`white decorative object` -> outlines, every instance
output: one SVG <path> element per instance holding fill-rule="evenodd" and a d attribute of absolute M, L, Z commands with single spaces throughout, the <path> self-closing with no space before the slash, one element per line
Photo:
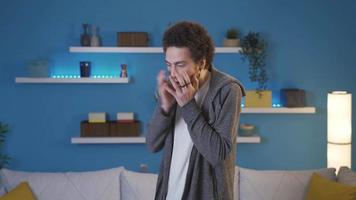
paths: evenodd
<path fill-rule="evenodd" d="M 133 121 L 134 119 L 134 113 L 132 112 L 121 112 L 117 113 L 117 120 L 120 121 Z"/>
<path fill-rule="evenodd" d="M 100 41 L 100 37 L 98 35 L 98 26 L 97 28 L 94 24 L 92 27 L 91 45 L 91 47 L 97 47 L 101 46 Z"/>
<path fill-rule="evenodd" d="M 344 91 L 336 91 L 328 93 L 327 106 L 327 135 L 328 139 L 327 150 L 327 167 L 333 167 L 337 169 L 342 166 L 346 166 L 351 168 L 351 147 L 352 125 L 352 95 Z"/>

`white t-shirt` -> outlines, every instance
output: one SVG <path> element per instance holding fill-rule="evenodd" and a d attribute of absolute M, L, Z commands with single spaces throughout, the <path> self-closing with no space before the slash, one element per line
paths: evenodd
<path fill-rule="evenodd" d="M 177 108 L 175 119 L 174 141 L 173 148 L 172 157 L 168 185 L 168 191 L 167 195 L 166 200 L 181 200 L 183 193 L 185 185 L 187 171 L 188 169 L 190 156 L 193 145 L 187 126 L 187 125 L 181 115 L 181 110 L 179 106 Z M 210 74 L 208 80 L 204 84 L 197 92 L 194 98 L 199 106 L 200 108 L 209 88 Z"/>

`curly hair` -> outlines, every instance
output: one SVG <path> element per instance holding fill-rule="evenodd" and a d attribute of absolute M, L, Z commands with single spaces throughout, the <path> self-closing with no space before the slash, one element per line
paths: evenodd
<path fill-rule="evenodd" d="M 200 61 L 205 58 L 208 69 L 210 71 L 212 67 L 213 56 L 214 52 L 214 45 L 212 40 L 205 28 L 199 24 L 193 22 L 183 21 L 177 23 L 166 30 L 163 37 L 163 49 L 165 53 L 168 47 L 187 47 L 191 54 L 192 58 L 196 63 Z"/>

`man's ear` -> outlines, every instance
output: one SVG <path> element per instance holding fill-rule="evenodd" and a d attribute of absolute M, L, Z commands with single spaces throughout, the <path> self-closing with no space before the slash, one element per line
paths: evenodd
<path fill-rule="evenodd" d="M 205 69 L 206 67 L 206 59 L 204 58 L 200 60 L 202 61 L 199 62 L 199 70 Z"/>

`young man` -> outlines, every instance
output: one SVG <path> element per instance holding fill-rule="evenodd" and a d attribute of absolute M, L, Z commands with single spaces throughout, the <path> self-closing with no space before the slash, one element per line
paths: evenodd
<path fill-rule="evenodd" d="M 213 42 L 205 29 L 200 24 L 189 22 L 180 22 L 171 27 L 164 33 L 163 42 L 166 64 L 170 76 L 166 78 L 163 70 L 157 76 L 158 90 L 159 96 L 157 106 L 149 123 L 146 137 L 148 148 L 153 152 L 157 152 L 163 149 L 163 155 L 156 190 L 155 199 L 160 200 L 186 199 L 197 200 L 223 199 L 233 200 L 234 171 L 236 152 L 236 140 L 242 96 L 244 96 L 244 90 L 241 84 L 236 79 L 213 68 L 212 63 L 214 48 Z"/>

